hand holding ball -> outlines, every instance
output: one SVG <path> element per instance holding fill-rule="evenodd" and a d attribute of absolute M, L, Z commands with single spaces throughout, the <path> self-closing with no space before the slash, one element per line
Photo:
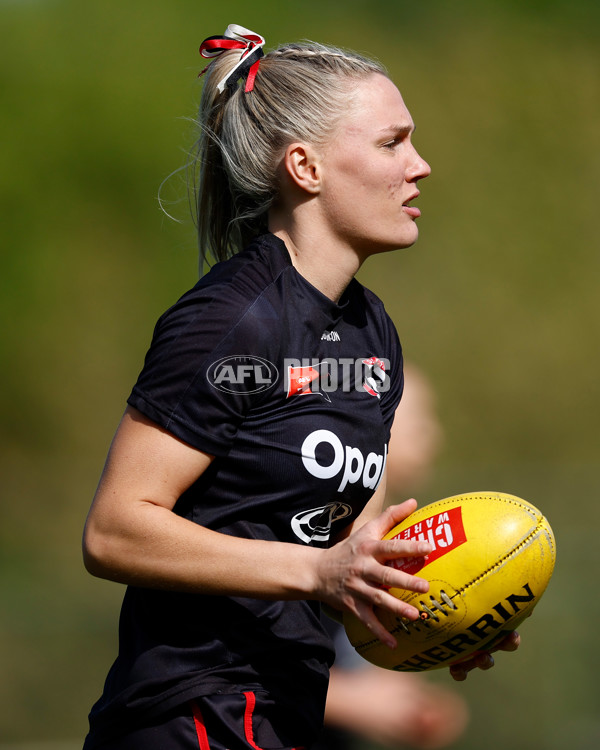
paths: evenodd
<path fill-rule="evenodd" d="M 476 653 L 493 647 L 530 615 L 546 588 L 552 575 L 556 556 L 554 536 L 547 520 L 537 508 L 516 496 L 492 492 L 480 492 L 454 496 L 418 509 L 386 535 L 385 539 L 422 540 L 430 543 L 434 550 L 424 558 L 396 559 L 390 565 L 428 580 L 431 587 L 426 595 L 400 589 L 390 589 L 392 594 L 418 608 L 421 618 L 413 623 L 384 610 L 377 610 L 377 617 L 399 642 L 395 650 L 385 646 L 356 618 L 347 612 L 344 616 L 344 624 L 350 641 L 359 654 L 374 664 L 391 670 L 420 672 L 445 667 Z"/>

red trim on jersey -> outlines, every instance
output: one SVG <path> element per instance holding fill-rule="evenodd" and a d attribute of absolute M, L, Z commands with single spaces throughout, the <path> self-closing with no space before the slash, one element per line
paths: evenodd
<path fill-rule="evenodd" d="M 191 702 L 192 711 L 200 750 L 210 750 L 210 747 L 202 713 L 197 703 Z"/>

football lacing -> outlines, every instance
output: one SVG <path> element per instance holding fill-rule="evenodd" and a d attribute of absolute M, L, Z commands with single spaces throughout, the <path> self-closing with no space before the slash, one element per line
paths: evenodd
<path fill-rule="evenodd" d="M 409 621 L 402 618 L 397 620 L 396 630 L 402 629 L 406 635 L 411 635 L 411 630 L 419 631 L 421 626 L 430 627 L 430 620 L 432 619 L 436 622 L 440 622 L 440 617 L 438 617 L 437 612 L 441 612 L 446 617 L 450 614 L 445 608 L 456 611 L 458 607 L 452 600 L 445 591 L 441 590 L 439 595 L 441 602 L 430 595 L 428 604 L 422 601 L 419 602 L 421 609 L 419 619 L 415 621 Z"/>
<path fill-rule="evenodd" d="M 440 598 L 443 602 L 440 602 L 432 596 L 429 597 L 430 601 L 429 605 L 422 601 L 419 602 L 421 606 L 420 621 L 427 623 L 430 618 L 437 622 L 441 621 L 436 612 L 440 612 L 447 617 L 449 613 L 446 611 L 445 606 L 452 610 L 457 610 L 458 608 L 444 590 L 440 590 Z"/>

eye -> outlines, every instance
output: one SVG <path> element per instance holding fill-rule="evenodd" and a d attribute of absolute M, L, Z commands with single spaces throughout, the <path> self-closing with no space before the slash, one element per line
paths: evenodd
<path fill-rule="evenodd" d="M 382 147 L 387 150 L 393 150 L 400 145 L 405 141 L 406 137 L 405 135 L 398 135 L 398 136 L 382 144 Z"/>
<path fill-rule="evenodd" d="M 408 126 L 399 126 L 388 131 L 388 136 L 394 136 L 380 144 L 382 148 L 388 151 L 393 151 L 398 146 L 402 146 L 406 141 L 410 142 L 412 134 L 415 128 L 407 125 Z"/>

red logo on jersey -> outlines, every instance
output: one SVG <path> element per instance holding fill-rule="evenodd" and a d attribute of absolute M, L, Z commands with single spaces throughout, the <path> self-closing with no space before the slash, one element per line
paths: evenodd
<path fill-rule="evenodd" d="M 363 388 L 371 395 L 381 399 L 380 388 L 385 384 L 386 380 L 385 363 L 377 357 L 371 357 L 362 361 L 362 363 L 365 367 L 365 379 L 363 383 Z"/>
<path fill-rule="evenodd" d="M 287 398 L 296 395 L 300 395 L 317 394 L 323 396 L 327 401 L 331 400 L 328 394 L 318 389 L 318 381 L 322 374 L 316 367 L 308 366 L 288 366 L 288 385 Z"/>
<path fill-rule="evenodd" d="M 404 571 L 413 575 L 430 563 L 455 549 L 467 541 L 462 518 L 462 508 L 458 506 L 430 517 L 404 530 L 392 538 L 394 539 L 424 541 L 430 543 L 433 548 L 432 552 L 424 558 L 401 558 L 388 562 L 390 566 Z"/>

